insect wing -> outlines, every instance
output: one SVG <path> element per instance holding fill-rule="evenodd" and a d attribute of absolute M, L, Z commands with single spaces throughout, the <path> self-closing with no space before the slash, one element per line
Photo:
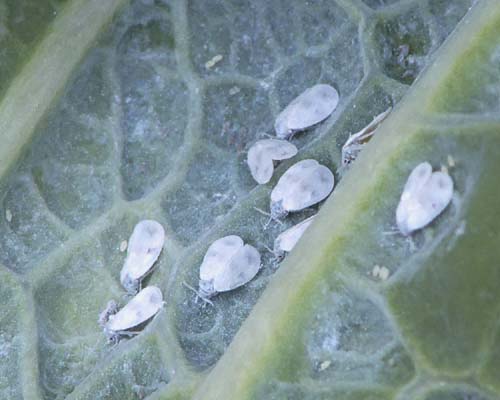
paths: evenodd
<path fill-rule="evenodd" d="M 122 284 L 129 280 L 138 280 L 145 276 L 149 271 L 158 258 L 164 245 L 165 237 L 165 233 L 162 225 L 155 221 L 149 220 L 143 220 L 136 225 L 130 238 L 127 249 L 127 256 L 123 267 L 121 271 L 120 278 Z"/>
<path fill-rule="evenodd" d="M 124 331 L 128 330 L 148 320 L 152 317 L 159 311 L 163 304 L 163 297 L 160 289 L 154 286 L 148 286 L 142 290 L 117 313 L 109 317 L 109 321 L 107 325 L 108 329 L 115 332 Z"/>
<path fill-rule="evenodd" d="M 263 184 L 268 183 L 273 174 L 274 169 L 273 160 L 266 153 L 264 148 L 257 143 L 249 149 L 247 157 L 247 162 L 252 176 L 258 184 Z"/>
<path fill-rule="evenodd" d="M 425 226 L 434 220 L 437 216 L 443 212 L 450 202 L 453 194 L 453 182 L 451 178 L 448 174 L 441 172 L 434 172 L 424 187 L 422 187 L 418 195 L 418 201 L 424 211 L 419 218 L 410 218 L 409 225 L 412 230 L 419 229 Z"/>
<path fill-rule="evenodd" d="M 259 252 L 252 246 L 247 244 L 242 247 L 231 259 L 226 268 L 217 275 L 214 281 L 214 287 L 215 291 L 220 292 L 229 291 L 243 285 L 252 279 L 258 272 L 261 266 L 261 257 Z"/>
<path fill-rule="evenodd" d="M 360 131 L 350 136 L 343 146 L 342 149 L 342 163 L 345 167 L 347 165 L 355 159 L 357 154 L 360 150 L 362 145 L 368 141 L 378 128 L 381 123 L 385 120 L 392 110 L 392 106 L 390 108 L 375 117 L 372 122 L 371 122 Z"/>
<path fill-rule="evenodd" d="M 441 172 L 436 172 L 432 173 L 432 168 L 430 164 L 425 162 L 418 165 L 411 173 L 405 185 L 396 213 L 396 219 L 398 227 L 403 234 L 407 235 L 414 231 L 422 228 L 428 224 L 433 220 L 444 210 L 451 200 L 453 192 L 453 182 L 450 176 Z"/>
<path fill-rule="evenodd" d="M 203 261 L 200 267 L 200 279 L 204 281 L 211 281 L 217 277 L 221 271 L 225 270 L 230 261 L 237 252 L 244 246 L 244 241 L 238 236 L 234 235 L 230 235 L 219 239 L 212 243 L 205 254 Z"/>
<path fill-rule="evenodd" d="M 324 120 L 334 111 L 338 104 L 339 100 L 339 95 L 336 89 L 329 85 L 325 84 L 318 84 L 308 89 L 292 101 L 277 117 L 275 123 L 275 130 L 278 138 L 286 139 L 293 131 L 306 129 Z"/>
<path fill-rule="evenodd" d="M 275 240 L 274 245 L 275 251 L 282 251 L 289 252 L 293 249 L 300 239 L 304 233 L 313 221 L 315 216 L 311 216 L 305 220 L 293 226 L 280 234 Z"/>
<path fill-rule="evenodd" d="M 418 199 L 418 193 L 430 178 L 432 174 L 432 166 L 427 162 L 423 162 L 415 167 L 410 174 L 404 187 L 396 212 L 396 221 L 399 229 L 405 236 L 412 232 L 419 223 L 419 221 L 426 218 L 426 213 Z"/>
<path fill-rule="evenodd" d="M 282 201 L 289 195 L 290 189 L 293 186 L 306 174 L 311 170 L 315 168 L 319 165 L 317 161 L 310 159 L 304 160 L 298 162 L 289 168 L 281 177 L 271 193 L 271 203 Z"/>
<path fill-rule="evenodd" d="M 338 104 L 339 100 L 339 96 L 337 91 L 332 86 L 324 84 L 319 84 L 310 88 L 294 100 L 293 112 L 288 115 L 287 124 L 289 130 L 302 130 L 314 125 L 324 120 L 334 111 Z"/>
<path fill-rule="evenodd" d="M 299 211 L 312 205 L 318 203 L 329 195 L 333 189 L 334 179 L 332 172 L 326 166 L 317 164 L 317 165 L 306 170 L 293 184 L 288 187 L 288 191 L 283 198 L 283 208 L 288 211 Z"/>
<path fill-rule="evenodd" d="M 423 162 L 415 167 L 409 176 L 404 188 L 402 195 L 402 198 L 406 198 L 413 197 L 424 187 L 430 178 L 432 174 L 432 166 L 427 162 Z"/>
<path fill-rule="evenodd" d="M 247 161 L 253 178 L 260 184 L 265 184 L 270 180 L 274 171 L 274 167 L 273 160 L 282 160 L 290 158 L 297 154 L 297 150 L 296 146 L 284 140 L 268 139 L 256 142 L 248 151 Z"/>
<path fill-rule="evenodd" d="M 385 120 L 392 110 L 392 106 L 390 108 L 383 112 L 377 115 L 369 124 L 356 134 L 352 135 L 350 139 L 351 143 L 356 142 L 363 143 L 367 139 L 372 136 L 382 122 Z"/>
<path fill-rule="evenodd" d="M 433 173 L 425 188 L 428 194 L 420 201 L 428 207 L 433 208 L 436 217 L 445 209 L 452 199 L 454 186 L 452 178 L 446 173 L 438 171 Z"/>
<path fill-rule="evenodd" d="M 389 109 L 378 115 L 366 126 L 361 130 L 355 134 L 351 135 L 344 145 L 343 150 L 348 148 L 351 145 L 357 143 L 361 144 L 363 143 L 372 136 L 378 127 L 387 117 L 392 109 L 393 108 L 389 108 Z"/>
<path fill-rule="evenodd" d="M 289 142 L 284 140 L 270 139 L 260 141 L 263 151 L 271 158 L 274 160 L 283 160 L 288 159 L 296 155 L 298 150 L 296 146 Z"/>
<path fill-rule="evenodd" d="M 375 128 L 383 122 L 388 116 L 392 110 L 392 107 L 389 107 L 387 110 L 377 115 L 373 120 L 373 121 L 367 126 L 371 128 L 375 127 Z"/>

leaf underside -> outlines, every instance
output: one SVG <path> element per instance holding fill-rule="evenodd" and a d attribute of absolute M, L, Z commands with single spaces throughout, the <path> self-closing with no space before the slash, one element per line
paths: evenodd
<path fill-rule="evenodd" d="M 93 21 L 100 2 L 73 0 L 0 0 L 0 116 L 5 117 L 12 98 L 22 100 L 17 83 L 42 81 L 33 65 L 49 42 L 62 45 L 46 71 L 56 71 L 61 56 L 73 61 L 65 75 L 48 74 L 55 89 L 31 93 L 33 104 L 46 104 L 46 110 L 10 114 L 13 120 L 28 118 L 31 125 L 2 124 L 6 159 L 0 170 L 0 399 L 173 399 L 196 397 L 206 399 L 491 399 L 500 398 L 500 326 L 499 212 L 495 171 L 500 170 L 500 27 L 500 5 L 494 0 L 447 0 L 183 1 L 143 0 L 110 2 L 100 21 Z M 127 302 L 118 277 L 126 254 L 119 250 L 139 219 L 157 219 L 166 229 L 166 243 L 154 272 L 142 283 L 160 286 L 167 305 L 139 336 L 109 346 L 96 320 L 109 299 Z M 336 188 L 302 241 L 279 267 L 265 250 L 279 232 L 317 212 L 308 209 L 264 230 L 266 219 L 252 207 L 269 208 L 269 192 L 286 168 L 303 158 L 314 158 L 335 172 Z M 292 140 L 299 148 L 298 156 L 279 165 L 270 184 L 256 186 L 245 162 L 247 148 L 265 132 L 271 133 L 275 116 L 297 95 L 317 82 L 332 84 L 340 93 L 340 105 L 329 119 Z M 215 307 L 201 307 L 181 282 L 196 285 L 200 262 L 211 241 L 233 233 L 260 249 L 264 267 L 250 284 L 214 298 Z M 447 168 L 455 183 L 453 202 L 435 222 L 409 239 L 386 233 L 394 228 L 394 212 L 407 175 L 417 163 L 425 160 Z M 395 109 L 347 173 L 339 170 L 342 143 L 391 105 Z M 84 38 L 67 35 L 71 23 L 90 29 Z M 391 271 L 387 282 L 373 275 L 376 264 Z M 466 13 L 464 20 L 443 46 L 439 47 Z"/>

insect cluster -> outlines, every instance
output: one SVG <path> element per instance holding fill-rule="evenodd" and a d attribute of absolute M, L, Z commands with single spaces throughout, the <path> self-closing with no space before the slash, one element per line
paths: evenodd
<path fill-rule="evenodd" d="M 331 85 L 319 84 L 308 89 L 296 98 L 277 116 L 274 127 L 277 139 L 259 140 L 251 146 L 247 154 L 247 163 L 252 176 L 258 184 L 267 184 L 272 178 L 276 162 L 292 158 L 298 153 L 297 147 L 289 142 L 297 132 L 302 131 L 322 122 L 332 114 L 339 102 L 338 92 Z M 261 267 L 261 258 L 258 250 L 243 241 L 239 236 L 231 235 L 215 240 L 208 249 L 200 267 L 198 290 L 185 283 L 192 290 L 207 303 L 212 303 L 209 299 L 218 293 L 232 290 L 245 284 L 255 277 Z M 270 193 L 270 213 L 256 209 L 270 217 L 269 221 L 283 219 L 290 213 L 298 212 L 315 205 L 327 198 L 334 188 L 334 176 L 330 169 L 312 159 L 305 159 L 296 163 L 286 170 Z M 405 187 L 396 215 L 397 226 L 402 234 L 406 236 L 428 224 L 442 212 L 450 202 L 453 190 L 453 182 L 449 176 L 441 172 L 433 172 L 429 163 L 421 163 L 412 173 Z M 380 124 L 386 119 L 390 112 L 389 108 L 356 134 L 350 136 L 342 148 L 342 167 L 344 168 L 354 161 L 364 145 L 375 133 Z M 293 249 L 316 217 L 313 215 L 279 234 L 274 241 L 272 252 L 278 261 Z"/>
<path fill-rule="evenodd" d="M 117 342 L 122 336 L 134 336 L 140 332 L 138 328 L 157 314 L 164 304 L 162 292 L 158 287 L 150 286 L 142 289 L 142 280 L 151 273 L 164 245 L 165 237 L 165 231 L 161 224 L 152 220 L 142 220 L 136 225 L 128 242 L 126 258 L 120 274 L 120 282 L 129 295 L 135 295 L 122 309 L 118 310 L 118 306 L 114 300 L 109 301 L 106 307 L 101 313 L 98 321 L 110 341 Z"/>
<path fill-rule="evenodd" d="M 164 304 L 162 293 L 159 288 L 152 286 L 142 289 L 142 281 L 152 270 L 162 250 L 165 239 L 164 229 L 157 221 L 143 220 L 136 225 L 126 247 L 127 254 L 120 276 L 120 282 L 128 293 L 135 296 L 119 311 L 116 303 L 111 300 L 99 317 L 99 322 L 110 339 L 117 341 L 122 336 L 132 336 L 138 333 L 137 329 L 157 314 Z M 276 162 L 292 158 L 298 153 L 296 146 L 289 142 L 295 133 L 305 130 L 329 117 L 339 103 L 339 96 L 335 88 L 325 84 L 319 84 L 308 89 L 289 104 L 276 118 L 275 127 L 277 139 L 258 140 L 248 151 L 247 163 L 254 179 L 260 184 L 266 184 L 271 180 Z M 262 266 L 260 252 L 237 235 L 230 235 L 218 239 L 209 246 L 200 266 L 198 290 L 184 283 L 189 288 L 196 292 L 197 297 L 213 305 L 210 299 L 218 293 L 230 291 L 244 285 L 256 276 Z M 396 212 L 396 223 L 401 234 L 407 236 L 431 223 L 450 203 L 453 193 L 453 181 L 446 172 L 432 172 L 432 167 L 427 161 L 415 166 L 405 185 Z M 330 169 L 312 159 L 305 159 L 294 164 L 281 176 L 270 195 L 270 213 L 262 212 L 270 216 L 270 221 L 284 218 L 290 213 L 298 212 L 321 202 L 329 196 L 335 185 L 334 176 Z M 390 109 L 376 117 L 370 124 L 348 139 L 342 149 L 342 166 L 346 167 L 354 160 L 364 144 L 373 134 L 389 113 Z M 274 241 L 272 252 L 278 261 L 293 249 L 317 216 L 313 215 L 279 234 Z"/>
<path fill-rule="evenodd" d="M 267 184 L 274 174 L 274 162 L 293 158 L 298 151 L 296 146 L 288 141 L 298 132 L 309 128 L 328 118 L 338 105 L 339 95 L 334 87 L 324 84 L 318 84 L 308 89 L 294 100 L 277 116 L 275 124 L 276 139 L 266 139 L 255 142 L 248 151 L 247 161 L 252 177 L 260 184 Z M 198 290 L 185 283 L 186 286 L 196 292 L 197 296 L 211 304 L 209 299 L 218 293 L 232 290 L 245 284 L 255 277 L 261 267 L 261 257 L 257 248 L 245 243 L 239 236 L 231 235 L 215 240 L 208 249 L 200 266 Z M 273 220 L 286 217 L 289 213 L 301 211 L 322 201 L 330 194 L 334 186 L 334 175 L 328 168 L 311 159 L 306 159 L 296 163 L 284 173 L 271 193 L 270 204 L 270 213 L 265 213 Z M 283 257 L 285 252 L 291 251 L 312 221 L 312 217 L 279 234 L 275 241 L 273 252 L 278 259 Z"/>
<path fill-rule="evenodd" d="M 339 94 L 335 88 L 326 84 L 317 84 L 307 89 L 280 112 L 275 121 L 274 127 L 277 139 L 260 140 L 253 144 L 248 152 L 247 161 L 250 171 L 257 183 L 262 184 L 268 183 L 272 177 L 274 170 L 274 162 L 291 158 L 298 153 L 296 146 L 289 142 L 297 132 L 306 130 L 328 118 L 336 108 L 339 102 Z M 270 200 L 270 213 L 259 210 L 270 217 L 269 222 L 273 220 L 279 221 L 290 213 L 298 212 L 315 205 L 327 198 L 332 191 L 335 183 L 334 175 L 329 168 L 312 159 L 305 159 L 294 164 L 281 176 L 271 193 Z M 275 240 L 272 252 L 277 260 L 281 260 L 287 252 L 291 251 L 314 220 L 314 215 L 279 234 Z"/>

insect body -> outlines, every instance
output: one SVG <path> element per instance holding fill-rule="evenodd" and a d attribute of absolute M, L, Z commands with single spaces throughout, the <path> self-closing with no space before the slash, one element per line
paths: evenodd
<path fill-rule="evenodd" d="M 114 315 L 116 304 L 113 302 L 108 303 L 108 306 L 100 316 L 100 323 L 103 327 L 105 333 L 111 341 L 117 342 L 123 336 L 132 336 L 139 333 L 136 331 L 130 331 L 152 318 L 161 308 L 164 304 L 162 294 L 159 288 L 152 286 L 148 286 L 142 290 L 134 297 L 120 310 Z M 111 304 L 113 310 L 108 310 Z"/>
<path fill-rule="evenodd" d="M 141 281 L 151 270 L 162 250 L 165 238 L 165 233 L 162 225 L 155 221 L 151 220 L 143 220 L 136 225 L 128 243 L 126 260 L 120 274 L 120 280 L 125 289 L 131 293 L 136 293 L 140 288 Z"/>
<path fill-rule="evenodd" d="M 345 143 L 342 148 L 342 162 L 343 168 L 347 166 L 355 160 L 364 145 L 375 133 L 380 124 L 386 119 L 390 112 L 391 112 L 392 108 L 390 108 L 382 113 L 376 116 L 371 123 L 370 123 L 360 131 L 355 134 L 351 135 Z"/>
<path fill-rule="evenodd" d="M 268 139 L 260 140 L 253 145 L 248 151 L 247 162 L 253 177 L 259 184 L 266 184 L 272 177 L 274 169 L 274 160 L 282 160 L 291 158 L 297 154 L 297 150 L 296 146 L 284 140 Z"/>
<path fill-rule="evenodd" d="M 335 109 L 339 102 L 339 95 L 336 89 L 329 85 L 325 84 L 318 84 L 305 91 L 291 102 L 277 117 L 275 123 L 275 129 L 277 137 L 281 139 L 288 139 L 292 136 L 294 132 L 306 129 L 326 119 Z"/>
<path fill-rule="evenodd" d="M 104 328 L 105 325 L 109 319 L 110 316 L 114 314 L 118 311 L 118 307 L 117 303 L 113 300 L 110 300 L 107 305 L 105 309 L 100 313 L 98 321 L 99 325 Z"/>
<path fill-rule="evenodd" d="M 199 292 L 200 297 L 207 299 L 218 293 L 232 290 L 243 285 L 255 277 L 261 266 L 261 257 L 259 252 L 252 246 L 244 243 L 240 237 L 235 235 L 230 235 L 217 240 L 209 247 L 200 266 L 199 281 Z"/>
<path fill-rule="evenodd" d="M 404 188 L 396 213 L 396 219 L 397 225 L 401 233 L 406 236 L 410 235 L 414 231 L 423 228 L 435 219 L 447 206 L 451 200 L 453 192 L 453 182 L 451 178 L 448 174 L 441 172 L 432 172 L 432 166 L 427 162 L 423 162 L 415 167 L 409 176 Z"/>
<path fill-rule="evenodd" d="M 293 249 L 309 226 L 310 226 L 314 219 L 315 215 L 314 215 L 295 225 L 281 233 L 274 241 L 274 247 L 273 252 L 277 258 L 281 259 L 284 256 L 285 252 L 289 252 Z"/>
<path fill-rule="evenodd" d="M 321 201 L 327 197 L 333 189 L 334 185 L 334 177 L 332 172 L 326 167 L 319 164 L 316 160 L 308 159 L 299 162 L 295 164 L 284 173 L 271 193 L 271 218 L 275 219 L 286 216 L 290 212 L 295 212 L 304 209 Z"/>

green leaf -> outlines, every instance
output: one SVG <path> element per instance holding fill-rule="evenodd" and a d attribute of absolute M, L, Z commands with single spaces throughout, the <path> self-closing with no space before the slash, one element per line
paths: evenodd
<path fill-rule="evenodd" d="M 12 399 L 242 399 L 246 398 L 321 399 L 492 399 L 500 396 L 498 369 L 499 339 L 498 205 L 494 171 L 498 171 L 500 19 L 497 0 L 478 0 L 443 47 L 439 47 L 471 6 L 471 1 L 361 0 L 268 1 L 60 0 L 0 0 L 0 241 L 0 398 Z M 143 283 L 159 285 L 167 305 L 138 336 L 110 346 L 96 321 L 109 299 L 127 302 L 118 277 L 126 255 L 119 248 L 140 219 L 155 218 L 166 228 L 166 243 L 156 269 Z M 308 209 L 264 230 L 266 218 L 253 209 L 269 207 L 269 193 L 280 175 L 297 160 L 313 157 L 333 170 L 339 183 L 298 247 L 278 267 L 266 250 L 279 232 L 317 211 Z M 317 82 L 333 84 L 340 92 L 340 105 L 327 121 L 294 138 L 300 155 L 279 165 L 270 184 L 257 187 L 245 163 L 247 148 L 264 132 L 272 134 L 274 118 L 296 95 Z M 394 227 L 394 213 L 405 179 L 418 161 L 429 160 L 437 169 L 451 158 L 455 162 L 447 166 L 457 188 L 451 205 L 431 226 L 413 235 L 411 243 L 399 235 L 386 234 Z M 200 262 L 213 240 L 234 233 L 260 249 L 264 265 L 256 278 L 242 288 L 214 297 L 215 307 L 201 307 L 182 283 L 196 284 Z M 348 172 L 340 172 L 340 150 L 347 137 L 392 105 L 394 111 Z M 391 276 L 384 283 L 371 275 L 375 264 L 388 268 Z"/>
<path fill-rule="evenodd" d="M 499 66 L 493 62 L 499 50 L 500 7 L 496 1 L 477 4 L 394 112 L 345 177 L 318 216 L 318 220 L 280 269 L 241 328 L 229 349 L 199 389 L 197 398 L 352 398 L 363 398 L 367 389 L 369 398 L 377 398 L 380 389 L 385 391 L 380 398 L 493 398 L 498 398 L 498 360 L 496 353 L 500 298 L 498 291 L 500 272 L 495 263 L 498 258 L 499 214 L 494 172 L 500 167 L 498 152 L 500 121 L 483 106 L 478 113 L 477 102 L 469 105 L 468 89 L 489 91 L 496 84 L 488 80 L 488 87 L 468 86 L 471 81 L 482 82 L 484 75 L 492 77 Z M 387 234 L 394 222 L 394 213 L 406 176 L 419 161 L 428 160 L 438 168 L 450 157 L 454 160 L 449 167 L 456 189 L 452 206 L 430 227 L 414 235 L 410 244 L 404 238 Z M 390 269 L 391 278 L 382 283 L 371 274 L 375 264 Z M 444 98 L 459 104 L 465 109 L 442 111 L 441 104 L 449 104 Z M 234 383 L 230 385 L 219 385 L 222 379 Z"/>

